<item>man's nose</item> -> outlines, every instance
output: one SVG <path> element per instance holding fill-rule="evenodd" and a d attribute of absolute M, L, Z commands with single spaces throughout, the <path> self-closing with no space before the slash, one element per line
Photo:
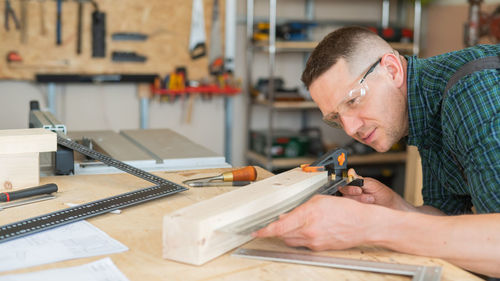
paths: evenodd
<path fill-rule="evenodd" d="M 363 124 L 362 120 L 358 117 L 354 115 L 355 116 L 347 116 L 349 115 L 343 116 L 341 115 L 340 117 L 344 130 L 349 136 L 353 137 L 356 133 L 361 128 Z"/>

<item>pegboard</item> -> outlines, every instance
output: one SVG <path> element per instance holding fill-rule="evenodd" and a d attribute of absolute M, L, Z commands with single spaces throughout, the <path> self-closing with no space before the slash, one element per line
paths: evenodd
<path fill-rule="evenodd" d="M 190 79 L 198 79 L 208 75 L 208 56 L 195 60 L 190 59 L 188 47 L 191 23 L 192 0 L 96 0 L 99 10 L 106 13 L 106 56 L 102 58 L 92 58 L 92 22 L 91 17 L 94 7 L 90 2 L 84 2 L 82 24 L 82 41 L 81 54 L 77 54 L 77 29 L 78 1 L 64 0 L 62 6 L 62 45 L 56 45 L 56 28 L 57 0 L 10 0 L 12 8 L 21 22 L 21 2 L 25 2 L 26 26 L 24 41 L 21 31 L 15 29 L 13 19 L 9 19 L 10 31 L 4 28 L 5 14 L 5 5 L 3 0 L 0 4 L 0 20 L 2 24 L 0 28 L 0 79 L 34 80 L 35 74 L 155 74 L 164 75 L 172 71 L 178 66 L 186 66 Z M 147 56 L 146 62 L 115 62 L 110 59 L 113 51 L 135 52 Z M 113 41 L 110 36 L 116 32 L 140 32 L 148 35 L 147 41 Z M 203 0 L 207 53 L 209 45 L 213 0 Z M 222 25 L 220 38 L 224 38 L 224 0 L 219 0 L 219 15 Z M 9 51 L 16 51 L 22 58 L 22 62 L 7 62 L 6 57 Z M 220 42 L 222 49 L 224 42 Z"/>

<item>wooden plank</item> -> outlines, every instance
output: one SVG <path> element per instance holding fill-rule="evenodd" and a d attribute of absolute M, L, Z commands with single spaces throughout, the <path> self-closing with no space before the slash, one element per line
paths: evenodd
<path fill-rule="evenodd" d="M 28 152 L 30 153 L 6 154 L 0 154 L 0 190 L 8 191 L 11 190 L 35 186 L 39 185 L 39 152 Z"/>
<path fill-rule="evenodd" d="M 407 153 L 405 152 L 390 152 L 386 153 L 373 153 L 362 155 L 348 155 L 348 165 L 382 164 L 391 163 L 406 163 Z M 273 168 L 287 168 L 296 166 L 300 166 L 301 164 L 314 162 L 318 158 L 311 157 L 307 157 L 287 158 L 273 158 L 272 163 Z M 246 157 L 264 166 L 267 162 L 267 158 L 263 155 L 257 153 L 253 151 L 249 151 L 246 153 Z"/>
<path fill-rule="evenodd" d="M 0 154 L 14 154 L 19 153 L 40 152 L 57 151 L 57 141 L 56 134 L 45 129 L 39 128 L 34 129 L 22 129 L 4 130 L 0 130 Z"/>
<path fill-rule="evenodd" d="M 276 41 L 276 48 L 278 52 L 298 52 L 311 51 L 317 46 L 319 42 L 313 41 Z M 413 53 L 413 44 L 411 43 L 389 42 L 392 48 L 404 53 Z M 260 48 L 268 48 L 268 41 L 259 41 L 254 44 Z"/>
<path fill-rule="evenodd" d="M 315 102 L 311 101 L 276 101 L 272 103 L 267 100 L 256 100 L 255 103 L 260 105 L 269 106 L 270 104 L 276 109 L 280 109 L 284 110 L 291 109 L 289 110 L 296 109 L 316 109 L 318 108 Z"/>
<path fill-rule="evenodd" d="M 220 231 L 225 227 L 243 221 L 249 221 L 265 213 L 272 213 L 281 205 L 321 186 L 327 181 L 327 172 L 309 173 L 304 172 L 299 168 L 291 170 L 236 190 L 187 207 L 165 216 L 163 223 L 163 258 L 198 265 L 202 264 L 252 239 L 251 235 L 236 234 Z"/>
<path fill-rule="evenodd" d="M 305 164 L 314 162 L 314 161 L 318 159 L 314 157 L 310 157 L 304 156 L 306 157 L 284 158 L 273 158 L 272 161 L 272 167 L 275 168 L 287 168 L 300 166 L 301 164 Z M 246 154 L 247 158 L 260 164 L 264 166 L 265 166 L 267 162 L 267 158 L 263 155 L 255 152 L 253 151 L 248 151 Z"/>

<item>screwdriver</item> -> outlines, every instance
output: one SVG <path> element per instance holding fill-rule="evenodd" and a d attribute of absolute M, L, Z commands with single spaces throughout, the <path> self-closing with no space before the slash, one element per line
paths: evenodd
<path fill-rule="evenodd" d="M 49 183 L 49 184 L 42 185 L 40 186 L 23 189 L 17 191 L 7 192 L 1 192 L 0 195 L 0 202 L 7 202 L 18 199 L 34 196 L 44 194 L 48 194 L 59 191 L 57 185 L 53 183 Z"/>
<path fill-rule="evenodd" d="M 209 177 L 194 179 L 187 180 L 182 183 L 186 184 L 196 182 L 202 182 L 221 181 L 225 182 L 246 181 L 253 181 L 256 179 L 257 175 L 255 167 L 251 166 L 248 166 L 243 168 L 223 173 L 217 176 Z"/>

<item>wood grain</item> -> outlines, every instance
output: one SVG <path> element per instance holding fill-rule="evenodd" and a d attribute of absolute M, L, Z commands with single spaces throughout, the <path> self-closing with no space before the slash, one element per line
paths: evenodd
<path fill-rule="evenodd" d="M 36 129 L 28 129 L 0 130 L 0 189 L 5 191 L 36 186 L 39 184 L 39 153 L 53 151 L 57 150 L 57 145 L 56 134 L 45 129 L 38 128 Z"/>
<path fill-rule="evenodd" d="M 0 130 L 0 154 L 14 154 L 19 153 L 40 152 L 57 151 L 57 143 L 56 134 L 48 130 L 40 128 L 34 129 L 22 129 L 4 130 Z"/>
<path fill-rule="evenodd" d="M 243 221 L 251 221 L 263 212 L 277 208 L 281 204 L 291 201 L 305 192 L 315 190 L 327 182 L 327 172 L 311 173 L 303 172 L 300 167 L 269 178 L 196 204 L 167 215 L 164 218 L 163 247 L 163 254 L 165 258 L 192 264 L 200 265 L 252 239 L 250 234 L 243 235 L 218 231 L 227 226 Z"/>

